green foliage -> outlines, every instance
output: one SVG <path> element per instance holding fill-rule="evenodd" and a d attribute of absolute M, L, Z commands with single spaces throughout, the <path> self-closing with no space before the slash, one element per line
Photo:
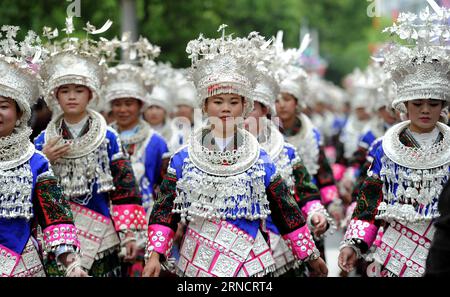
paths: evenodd
<path fill-rule="evenodd" d="M 175 67 L 187 67 L 190 63 L 185 52 L 185 47 L 188 41 L 199 36 L 200 32 L 209 37 L 218 36 L 217 29 L 223 23 L 228 24 L 227 32 L 242 36 L 256 30 L 266 36 L 275 36 L 278 30 L 284 30 L 284 47 L 297 47 L 299 43 L 299 34 L 301 22 L 318 30 L 320 39 L 320 53 L 329 63 L 327 78 L 337 82 L 355 67 L 364 68 L 370 58 L 369 43 L 373 44 L 387 38 L 381 34 L 381 29 L 390 24 L 390 20 L 381 20 L 381 25 L 373 26 L 373 19 L 367 16 L 368 2 L 359 0 L 280 0 L 276 1 L 270 0 L 136 0 L 138 32 L 163 49 L 159 60 L 170 61 Z M 35 3 L 25 0 L 2 0 L 2 9 L 0 13 L 1 24 L 21 25 L 23 35 L 29 28 L 41 33 L 43 26 L 63 28 L 66 15 L 66 9 L 71 2 L 60 0 L 42 0 Z M 121 9 L 120 0 L 81 0 L 81 18 L 74 20 L 75 27 L 81 29 L 87 21 L 99 28 L 108 18 L 115 22 L 105 36 L 110 38 L 120 34 L 120 25 Z"/>

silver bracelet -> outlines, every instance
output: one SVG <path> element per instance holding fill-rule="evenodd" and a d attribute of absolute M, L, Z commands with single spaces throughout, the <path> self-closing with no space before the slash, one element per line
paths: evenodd
<path fill-rule="evenodd" d="M 339 248 L 339 250 L 340 252 L 343 248 L 348 247 L 352 248 L 356 254 L 357 258 L 358 259 L 362 258 L 362 253 L 360 249 L 353 243 L 352 239 L 347 239 L 343 241 L 342 241 Z"/>
<path fill-rule="evenodd" d="M 320 253 L 318 249 L 316 247 L 315 249 L 314 247 L 313 252 L 309 257 L 309 261 L 307 262 L 316 260 L 319 258 L 320 258 Z"/>
<path fill-rule="evenodd" d="M 124 246 L 128 243 L 134 241 L 136 241 L 136 238 L 132 237 L 126 237 L 128 238 L 124 238 L 121 242 L 121 244 L 120 242 L 121 246 Z"/>

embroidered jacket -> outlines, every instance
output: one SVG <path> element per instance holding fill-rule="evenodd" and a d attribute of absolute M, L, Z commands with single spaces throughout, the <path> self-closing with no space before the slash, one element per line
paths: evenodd
<path fill-rule="evenodd" d="M 269 215 L 286 241 L 287 245 L 294 250 L 295 257 L 301 261 L 307 260 L 316 249 L 303 215 L 282 178 L 276 173 L 276 169 L 265 151 L 260 149 L 256 139 L 246 131 L 240 130 L 235 134 L 234 140 L 225 152 L 219 152 L 214 139 L 207 129 L 202 129 L 194 139 L 202 139 L 203 145 L 196 141 L 192 141 L 173 155 L 166 175 L 161 186 L 161 192 L 153 208 L 150 218 L 148 252 L 157 252 L 168 257 L 178 222 L 187 219 L 189 222 L 180 251 L 180 258 L 177 264 L 178 274 L 188 276 L 240 276 L 263 275 L 273 270 L 275 265 L 270 249 L 260 230 L 261 224 Z"/>
<path fill-rule="evenodd" d="M 72 210 L 75 216 L 75 224 L 81 231 L 81 236 L 95 240 L 83 240 L 81 247 L 83 252 L 82 265 L 89 270 L 95 260 L 117 248 L 127 231 L 137 232 L 144 231 L 147 226 L 141 196 L 130 161 L 124 152 L 118 134 L 114 129 L 107 127 L 102 116 L 93 111 L 89 111 L 89 119 L 76 141 L 74 145 L 84 144 L 78 156 L 77 146 L 72 146 L 71 153 L 76 155 L 72 158 L 62 158 L 56 161 L 53 165 L 55 173 L 63 187 L 64 194 L 69 197 Z M 35 147 L 41 151 L 47 141 L 55 135 L 55 126 L 60 125 L 63 139 L 74 139 L 60 117 L 52 121 L 47 128 L 35 140 Z M 88 147 L 93 142 L 97 142 L 96 146 Z"/>
<path fill-rule="evenodd" d="M 0 276 L 46 276 L 41 261 L 42 256 L 40 247 L 36 245 L 36 227 L 39 226 L 43 232 L 43 248 L 46 253 L 54 253 L 58 256 L 65 252 L 78 252 L 80 247 L 69 204 L 64 197 L 55 177 L 46 158 L 42 153 L 35 151 L 33 146 L 30 142 L 31 153 L 22 164 L 8 169 L 0 168 Z M 22 152 L 26 155 L 28 150 L 24 147 Z M 20 212 L 15 211 L 22 207 Z"/>
<path fill-rule="evenodd" d="M 129 155 L 135 177 L 138 182 L 142 196 L 142 204 L 147 213 L 150 211 L 154 201 L 153 197 L 155 196 L 155 187 L 159 186 L 162 181 L 162 176 L 166 173 L 168 162 L 168 148 L 165 140 L 145 122 L 141 121 L 136 128 L 132 136 L 121 137 L 121 141 L 125 150 Z M 111 126 L 117 129 L 115 124 Z"/>
<path fill-rule="evenodd" d="M 321 139 L 320 132 L 314 127 L 309 119 L 306 115 L 302 114 L 297 118 L 294 128 L 287 130 L 280 130 L 285 136 L 287 141 L 296 147 L 308 171 L 311 175 L 320 192 L 323 204 L 327 206 L 334 200 L 338 198 L 338 193 L 331 167 L 325 154 Z"/>
<path fill-rule="evenodd" d="M 439 216 L 437 207 L 439 194 L 450 175 L 450 154 L 448 148 L 450 141 L 450 131 L 445 125 L 437 123 L 440 133 L 432 148 L 421 148 L 406 128 L 410 121 L 406 121 L 398 124 L 389 129 L 376 150 L 368 174 L 361 187 L 358 196 L 355 210 L 345 236 L 344 245 L 350 245 L 362 253 L 366 252 L 375 240 L 378 229 L 382 222 L 389 224 L 385 229 L 379 246 L 375 252 L 375 261 L 384 267 L 380 275 L 413 276 L 423 275 L 428 251 L 434 232 L 433 219 Z"/>

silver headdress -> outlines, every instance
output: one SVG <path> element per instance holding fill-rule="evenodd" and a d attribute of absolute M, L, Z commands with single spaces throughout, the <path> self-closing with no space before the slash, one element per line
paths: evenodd
<path fill-rule="evenodd" d="M 38 68 L 45 53 L 40 43 L 40 39 L 34 31 L 29 31 L 24 40 L 18 43 L 15 39 L 19 27 L 5 25 L 1 27 L 0 39 L 4 34 L 6 38 L 0 41 L 0 71 L 2 74 L 0 77 L 0 95 L 15 100 L 22 112 L 22 116 L 20 120 L 22 126 L 26 126 L 28 121 L 31 117 L 31 107 L 39 97 L 39 78 L 37 74 Z"/>
<path fill-rule="evenodd" d="M 375 99 L 372 104 L 372 111 L 377 112 L 380 108 L 384 107 L 388 110 L 392 110 L 391 106 L 393 101 L 396 97 L 396 92 L 395 85 L 392 80 L 389 73 L 384 72 L 381 65 L 375 63 L 368 67 L 367 71 L 371 72 L 374 82 L 376 89 Z"/>
<path fill-rule="evenodd" d="M 254 101 L 257 101 L 268 107 L 271 115 L 275 117 L 276 113 L 275 102 L 280 91 L 280 88 L 277 81 L 271 73 L 257 68 L 256 70 L 257 72 L 254 78 L 255 82 L 255 86 L 253 91 L 253 95 Z"/>
<path fill-rule="evenodd" d="M 132 42 L 129 38 L 129 33 L 124 33 L 120 41 L 115 37 L 111 42 L 111 46 L 121 48 L 125 63 L 109 68 L 107 72 L 107 78 L 102 93 L 105 100 L 108 103 L 115 99 L 122 98 L 134 98 L 140 100 L 145 104 L 145 98 L 148 92 L 154 84 L 154 77 L 150 71 L 146 71 L 150 65 L 154 64 L 152 60 L 158 56 L 160 52 L 160 48 L 151 44 L 146 38 L 140 37 L 138 41 Z M 142 65 L 146 65 L 146 69 L 143 68 Z"/>
<path fill-rule="evenodd" d="M 279 85 L 274 72 L 272 68 L 272 64 L 276 56 L 276 49 L 272 43 L 273 39 L 266 40 L 256 32 L 251 32 L 248 38 L 256 45 L 251 55 L 254 72 L 252 75 L 253 85 L 253 90 L 252 95 L 253 100 L 261 103 L 265 106 L 268 107 L 271 115 L 276 115 L 275 102 L 280 91 Z"/>
<path fill-rule="evenodd" d="M 189 106 L 193 108 L 199 107 L 197 99 L 198 94 L 194 84 L 190 79 L 189 81 L 189 76 L 188 69 L 174 69 L 174 77 L 172 81 L 173 85 L 172 87 L 175 88 L 174 96 L 173 101 L 174 105 L 185 105 Z"/>
<path fill-rule="evenodd" d="M 390 75 L 385 73 L 379 63 L 376 62 L 369 65 L 365 71 L 364 75 L 366 78 L 367 88 L 366 86 L 367 91 L 366 91 L 369 96 L 367 99 L 366 103 L 370 103 L 371 111 L 376 112 L 383 107 L 389 107 L 393 100 L 392 95 L 392 80 L 390 79 Z"/>
<path fill-rule="evenodd" d="M 309 75 L 308 87 L 309 91 L 308 96 L 306 101 L 307 105 L 313 105 L 317 103 L 330 103 L 331 96 L 329 94 L 333 85 L 320 77 L 317 73 L 313 73 Z"/>
<path fill-rule="evenodd" d="M 371 112 L 378 95 L 378 87 L 380 86 L 380 82 L 374 72 L 370 65 L 365 71 L 362 71 L 358 68 L 354 69 L 354 71 L 346 77 L 349 88 L 350 102 L 351 107 L 353 110 L 359 108 L 365 108 L 368 113 Z"/>
<path fill-rule="evenodd" d="M 163 86 L 159 85 L 155 85 L 151 93 L 146 95 L 146 98 L 145 98 L 147 106 L 154 106 L 152 105 L 158 106 L 165 110 L 167 114 L 171 111 L 171 100 L 170 96 L 171 94 L 167 88 Z"/>
<path fill-rule="evenodd" d="M 300 65 L 300 58 L 303 52 L 307 47 L 310 41 L 309 35 L 305 36 L 299 49 L 292 48 L 285 50 L 283 48 L 282 35 L 282 31 L 279 31 L 275 42 L 276 52 L 276 56 L 273 62 L 273 68 L 276 73 L 276 76 L 279 82 L 280 90 L 281 93 L 288 93 L 294 96 L 297 100 L 297 105 L 301 108 L 306 108 L 306 103 L 305 101 L 308 95 L 308 75 L 302 68 Z"/>
<path fill-rule="evenodd" d="M 18 43 L 15 39 L 19 27 L 5 25 L 1 27 L 0 36 L 0 78 L 0 96 L 14 100 L 22 113 L 20 120 L 20 124 L 15 127 L 11 134 L 0 138 L 0 218 L 23 218 L 29 221 L 33 216 L 32 192 L 33 176 L 29 162 L 36 150 L 29 138 L 32 132 L 27 124 L 31 116 L 31 107 L 39 95 L 39 81 L 37 73 L 41 59 L 45 54 L 41 46 L 39 37 L 33 31 L 29 31 L 24 40 Z M 37 178 L 42 178 L 45 174 Z"/>
<path fill-rule="evenodd" d="M 232 93 L 242 96 L 246 98 L 243 117 L 253 110 L 253 101 L 251 97 L 252 84 L 251 77 L 251 59 L 249 53 L 257 46 L 247 38 L 232 38 L 232 35 L 225 36 L 225 31 L 226 25 L 221 25 L 218 31 L 222 31 L 222 37 L 217 39 L 209 39 L 200 35 L 198 39 L 189 41 L 186 50 L 192 62 L 191 71 L 191 75 L 198 93 L 199 106 L 203 106 L 205 99 L 217 94 Z"/>
<path fill-rule="evenodd" d="M 198 104 L 197 99 L 198 94 L 194 84 L 190 81 L 182 81 L 178 87 L 177 90 L 176 97 L 174 103 L 176 105 L 186 105 L 191 107 L 194 108 L 198 107 L 197 104 Z"/>
<path fill-rule="evenodd" d="M 78 84 L 86 86 L 91 90 L 93 96 L 91 102 L 99 103 L 97 101 L 100 90 L 105 78 L 106 66 L 106 61 L 114 57 L 114 47 L 110 48 L 110 43 L 107 39 L 102 38 L 98 41 L 89 38 L 89 35 L 99 34 L 108 30 L 112 23 L 109 20 L 98 30 L 88 22 L 84 29 L 87 33 L 85 40 L 69 36 L 74 31 L 72 16 L 66 19 L 66 27 L 63 31 L 67 33 L 68 37 L 60 41 L 53 41 L 58 35 L 58 30 L 44 27 L 44 34 L 48 39 L 47 49 L 51 52 L 41 68 L 40 74 L 44 82 L 44 95 L 48 106 L 52 109 L 59 108 L 56 98 L 56 92 L 58 87 L 65 84 Z"/>
<path fill-rule="evenodd" d="M 155 105 L 160 107 L 166 110 L 167 114 L 172 111 L 172 103 L 173 99 L 176 95 L 176 91 L 175 87 L 177 84 L 180 77 L 176 70 L 167 62 L 165 63 L 159 62 L 150 68 L 146 67 L 146 71 L 154 77 L 154 85 L 153 89 L 146 97 L 146 102 L 147 106 Z"/>
<path fill-rule="evenodd" d="M 419 16 L 411 13 L 401 13 L 398 18 L 397 23 L 383 31 L 398 35 L 400 39 L 409 41 L 410 46 L 394 45 L 392 48 L 385 56 L 384 69 L 390 73 L 397 88 L 397 98 L 392 102 L 393 107 L 401 111 L 406 112 L 404 102 L 417 99 L 429 99 L 429 98 L 447 101 L 450 101 L 450 57 L 445 43 L 450 39 L 450 10 L 441 8 L 440 13 L 430 12 L 428 7 L 420 12 Z"/>

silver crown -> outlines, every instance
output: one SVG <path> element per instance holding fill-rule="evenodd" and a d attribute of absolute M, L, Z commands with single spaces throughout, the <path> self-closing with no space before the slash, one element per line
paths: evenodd
<path fill-rule="evenodd" d="M 300 64 L 302 54 L 307 47 L 310 41 L 309 39 L 309 35 L 305 36 L 299 48 L 284 49 L 283 40 L 283 32 L 279 30 L 275 43 L 276 54 L 272 62 L 271 68 L 274 72 L 280 88 L 280 93 L 288 93 L 294 96 L 297 100 L 297 106 L 304 109 L 306 106 L 306 100 L 308 96 L 308 75 L 303 69 Z"/>
<path fill-rule="evenodd" d="M 306 101 L 308 105 L 312 107 L 316 104 L 320 103 L 325 104 L 329 104 L 337 107 L 343 104 L 346 96 L 344 94 L 342 89 L 331 82 L 324 79 L 317 73 L 314 72 L 309 75 L 308 86 L 309 93 Z"/>
<path fill-rule="evenodd" d="M 198 94 L 194 84 L 192 82 L 188 81 L 181 81 L 177 87 L 176 97 L 174 101 L 175 106 L 176 105 L 187 105 L 193 108 L 199 107 L 196 105 L 198 104 L 197 99 Z"/>
<path fill-rule="evenodd" d="M 429 98 L 450 101 L 450 57 L 445 43 L 450 39 L 450 10 L 440 8 L 440 13 L 432 12 L 427 7 L 417 15 L 410 13 L 401 13 L 398 18 L 397 23 L 390 27 L 386 28 L 383 32 L 388 32 L 392 35 L 397 35 L 403 40 L 407 40 L 410 46 L 404 46 L 397 44 L 393 45 L 390 50 L 386 53 L 384 66 L 385 70 L 391 74 L 392 79 L 395 83 L 397 88 L 397 98 L 392 102 L 392 106 L 397 109 L 404 112 L 405 110 L 404 102 L 417 99 L 427 99 Z"/>
<path fill-rule="evenodd" d="M 284 93 L 288 93 L 294 96 L 297 100 L 297 105 L 302 108 L 305 108 L 309 92 L 308 87 L 308 76 L 302 68 L 294 66 L 288 66 L 285 70 L 285 78 L 281 81 L 280 86 L 280 92 Z"/>
<path fill-rule="evenodd" d="M 97 99 L 106 74 L 106 61 L 115 57 L 114 48 L 107 39 L 101 38 L 98 42 L 92 39 L 88 36 L 105 32 L 111 26 L 112 22 L 108 20 L 99 30 L 88 23 L 84 29 L 87 33 L 86 39 L 75 38 L 70 36 L 74 29 L 71 17 L 66 18 L 66 28 L 62 30 L 67 33 L 68 37 L 60 41 L 53 41 L 58 35 L 58 30 L 45 27 L 43 35 L 48 38 L 47 48 L 50 52 L 49 56 L 41 67 L 40 74 L 44 82 L 44 94 L 46 102 L 51 109 L 58 108 L 55 92 L 59 86 L 66 84 L 78 84 L 86 86 L 91 90 L 93 95 L 92 102 L 98 103 Z"/>
<path fill-rule="evenodd" d="M 155 105 L 160 107 L 164 109 L 168 112 L 172 111 L 173 102 L 177 92 L 179 83 L 182 78 L 181 73 L 173 68 L 170 63 L 166 62 L 166 63 L 159 62 L 154 64 L 151 68 L 146 67 L 147 73 L 154 77 L 154 82 L 155 86 L 150 94 L 146 96 L 146 101 L 148 106 Z"/>
<path fill-rule="evenodd" d="M 383 66 L 376 62 L 368 66 L 366 70 L 367 74 L 375 91 L 374 97 L 372 103 L 372 111 L 376 112 L 383 107 L 390 108 L 393 101 L 396 95 L 395 90 L 395 86 L 391 78 L 389 73 L 384 72 L 382 67 Z"/>
<path fill-rule="evenodd" d="M 144 82 L 143 72 L 138 66 L 127 64 L 122 64 L 108 69 L 107 74 L 107 79 L 102 92 L 104 100 L 108 103 L 116 99 L 123 98 L 134 98 L 139 100 L 145 103 L 145 97 L 147 93 L 147 89 Z"/>
<path fill-rule="evenodd" d="M 251 96 L 253 100 L 261 103 L 268 108 L 270 113 L 274 116 L 276 113 L 275 102 L 280 90 L 279 85 L 272 67 L 272 63 L 276 56 L 276 49 L 273 43 L 273 38 L 267 40 L 256 32 L 251 32 L 248 37 L 251 42 L 255 45 L 252 51 L 249 52 L 253 67 L 252 80 L 253 88 Z"/>
<path fill-rule="evenodd" d="M 198 94 L 199 106 L 203 106 L 205 99 L 218 94 L 229 93 L 237 94 L 246 98 L 244 110 L 244 117 L 253 110 L 253 101 L 251 97 L 252 83 L 251 79 L 252 67 L 250 54 L 259 43 L 252 43 L 251 38 L 232 38 L 232 35 L 225 36 L 225 31 L 226 25 L 221 25 L 217 31 L 222 31 L 222 37 L 217 39 L 212 39 L 204 38 L 201 34 L 197 40 L 191 40 L 188 44 L 186 50 L 192 62 L 191 73 L 191 77 L 197 89 Z"/>
<path fill-rule="evenodd" d="M 164 81 L 164 85 L 174 90 L 172 99 L 174 105 L 186 105 L 195 108 L 199 107 L 197 98 L 198 94 L 194 84 L 189 77 L 189 70 L 180 68 L 181 69 L 172 69 L 173 74 L 169 78 Z"/>
<path fill-rule="evenodd" d="M 37 72 L 42 59 L 46 54 L 40 43 L 40 39 L 34 31 L 29 31 L 24 40 L 18 43 L 15 39 L 19 27 L 13 26 L 7 26 L 5 25 L 1 27 L 0 38 L 4 35 L 6 38 L 0 40 L 0 73 L 3 73 L 0 77 L 0 95 L 15 100 L 23 113 L 20 120 L 22 125 L 26 125 L 31 116 L 31 107 L 39 97 L 39 79 Z"/>
<path fill-rule="evenodd" d="M 270 73 L 260 71 L 255 74 L 255 86 L 253 92 L 253 97 L 254 101 L 257 101 L 268 107 L 271 115 L 275 117 L 276 113 L 275 102 L 280 91 L 280 88 L 277 81 L 275 79 Z"/>
<path fill-rule="evenodd" d="M 373 108 L 374 104 L 378 97 L 378 89 L 381 85 L 373 69 L 369 66 L 365 71 L 361 71 L 359 68 L 355 68 L 352 73 L 346 76 L 346 82 L 350 98 L 350 104 L 352 109 L 365 108 L 367 112 L 371 112 Z"/>
<path fill-rule="evenodd" d="M 107 70 L 107 78 L 102 91 L 104 100 L 108 103 L 115 99 L 122 98 L 134 98 L 142 101 L 145 105 L 147 92 L 151 91 L 152 86 L 155 82 L 155 78 L 149 69 L 154 66 L 153 59 L 157 57 L 160 52 L 160 48 L 150 43 L 146 38 L 140 37 L 138 41 L 134 42 L 130 41 L 130 33 L 127 32 L 122 35 L 121 41 L 115 38 L 110 42 L 111 49 L 120 47 L 122 51 L 122 58 L 127 62 L 110 68 Z M 145 64 L 145 68 L 141 67 Z"/>
<path fill-rule="evenodd" d="M 166 87 L 159 85 L 155 85 L 157 86 L 154 86 L 151 93 L 146 95 L 145 100 L 147 106 L 154 106 L 152 105 L 158 106 L 162 108 L 166 111 L 166 115 L 167 114 L 171 111 L 172 107 L 171 100 L 171 93 Z"/>

